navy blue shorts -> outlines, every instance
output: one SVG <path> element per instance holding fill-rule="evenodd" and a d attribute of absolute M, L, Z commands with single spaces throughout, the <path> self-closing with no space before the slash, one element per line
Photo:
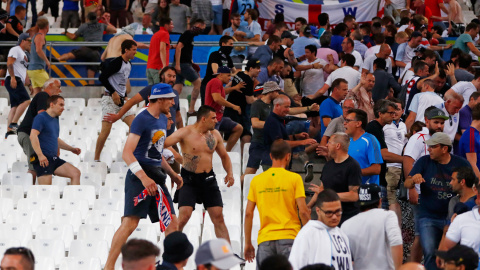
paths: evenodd
<path fill-rule="evenodd" d="M 159 221 L 158 211 L 156 203 L 155 197 L 151 196 L 147 196 L 145 200 L 141 202 L 136 206 L 134 206 L 134 198 L 138 196 L 145 188 L 139 178 L 129 170 L 128 171 L 125 180 L 125 201 L 124 216 L 137 216 L 141 218 L 145 218 L 149 216 L 151 221 L 154 223 Z M 153 180 L 160 185 L 170 205 L 172 215 L 175 215 L 172 199 L 168 190 L 165 184 L 166 177 L 160 167 L 142 164 L 141 166 L 145 173 Z"/>
<path fill-rule="evenodd" d="M 260 165 L 262 160 L 262 156 L 264 153 L 265 149 L 262 143 L 252 142 L 249 148 L 249 158 L 247 164 L 247 168 L 251 168 L 258 169 Z"/>
<path fill-rule="evenodd" d="M 239 124 L 228 117 L 224 117 L 226 116 L 222 117 L 221 121 L 217 122 L 215 129 L 225 133 L 231 133 L 234 128 Z"/>
<path fill-rule="evenodd" d="M 42 167 L 39 162 L 37 157 L 37 160 L 32 162 L 34 169 L 36 171 L 38 178 L 39 176 L 48 175 L 54 175 L 55 170 L 67 162 L 63 160 L 56 156 L 50 157 L 51 156 L 46 156 L 49 163 L 47 167 Z"/>
<path fill-rule="evenodd" d="M 10 103 L 12 108 L 18 106 L 24 102 L 30 100 L 30 97 L 23 83 L 20 78 L 21 77 L 15 77 L 17 83 L 17 87 L 15 89 L 11 88 L 11 76 L 10 76 L 6 78 L 5 82 L 5 86 L 9 94 L 10 98 Z"/>
<path fill-rule="evenodd" d="M 185 80 L 185 79 L 193 83 L 196 80 L 200 78 L 199 75 L 192 66 L 192 64 L 186 63 L 180 63 L 181 73 L 177 73 L 176 80 L 175 84 L 184 84 Z"/>
<path fill-rule="evenodd" d="M 186 206 L 191 206 L 194 210 L 196 203 L 204 205 L 205 209 L 218 206 L 223 208 L 223 203 L 221 195 L 213 169 L 207 173 L 193 173 L 181 168 L 181 175 L 184 183 L 181 189 L 177 190 L 174 197 L 174 201 L 177 202 L 179 207 Z"/>

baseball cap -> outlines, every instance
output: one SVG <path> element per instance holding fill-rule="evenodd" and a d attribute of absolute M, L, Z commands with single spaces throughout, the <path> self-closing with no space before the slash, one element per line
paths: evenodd
<path fill-rule="evenodd" d="M 288 31 L 284 31 L 281 35 L 281 39 L 288 38 L 292 39 L 296 39 L 298 37 L 296 36 L 290 33 L 292 32 Z"/>
<path fill-rule="evenodd" d="M 190 257 L 193 253 L 193 245 L 189 241 L 186 235 L 181 232 L 177 231 L 171 233 L 165 237 L 164 242 L 164 251 L 162 258 L 166 261 L 172 263 L 177 263 L 186 259 Z"/>
<path fill-rule="evenodd" d="M 169 84 L 163 83 L 160 83 L 153 85 L 151 89 L 151 94 L 149 98 L 151 99 L 168 98 L 172 98 L 176 97 L 175 93 L 174 93 L 172 88 Z"/>
<path fill-rule="evenodd" d="M 411 38 L 423 37 L 422 36 L 422 34 L 420 32 L 416 31 L 414 31 L 413 33 L 412 31 Z"/>
<path fill-rule="evenodd" d="M 449 118 L 449 117 L 445 115 L 445 114 L 441 109 L 437 108 L 427 108 L 427 109 L 425 112 L 425 116 L 428 120 L 435 119 L 441 119 L 448 120 Z"/>
<path fill-rule="evenodd" d="M 195 262 L 197 266 L 199 265 L 210 264 L 218 268 L 223 269 L 229 269 L 245 261 L 235 255 L 232 251 L 230 244 L 224 239 L 219 238 L 208 241 L 202 244 L 198 249 L 195 258 Z"/>
<path fill-rule="evenodd" d="M 226 66 L 220 66 L 219 68 L 218 66 L 217 72 L 213 74 L 215 76 L 221 74 L 228 74 L 226 73 L 230 74 L 231 72 L 230 68 L 229 68 Z"/>
<path fill-rule="evenodd" d="M 272 81 L 269 81 L 264 83 L 263 88 L 262 94 L 264 95 L 274 91 L 281 91 L 281 89 L 276 82 Z"/>
<path fill-rule="evenodd" d="M 254 90 L 254 96 L 256 97 L 262 94 L 263 92 L 263 84 L 261 85 L 257 85 Z"/>
<path fill-rule="evenodd" d="M 470 247 L 464 245 L 458 244 L 447 251 L 443 251 L 437 250 L 435 254 L 446 261 L 454 261 L 457 266 L 464 265 L 466 270 L 473 269 L 477 269 L 479 260 L 478 254 Z"/>
<path fill-rule="evenodd" d="M 31 37 L 30 36 L 28 33 L 23 33 L 19 35 L 17 45 L 20 45 L 22 41 L 27 39 Z"/>
<path fill-rule="evenodd" d="M 364 184 L 359 186 L 359 198 L 358 203 L 360 206 L 364 206 L 373 204 L 377 203 L 380 199 L 381 190 L 380 186 L 379 186 L 375 184 Z"/>
<path fill-rule="evenodd" d="M 251 59 L 247 62 L 246 67 L 246 69 L 255 68 L 260 68 L 260 61 L 257 59 Z"/>
<path fill-rule="evenodd" d="M 304 26 L 302 26 L 301 31 L 303 32 L 305 36 L 310 36 L 311 34 L 311 30 L 310 26 L 306 25 Z"/>
<path fill-rule="evenodd" d="M 433 134 L 430 139 L 426 140 L 425 143 L 429 146 L 431 146 L 439 144 L 450 146 L 452 146 L 452 142 L 450 138 L 446 133 L 442 132 L 437 132 Z"/>

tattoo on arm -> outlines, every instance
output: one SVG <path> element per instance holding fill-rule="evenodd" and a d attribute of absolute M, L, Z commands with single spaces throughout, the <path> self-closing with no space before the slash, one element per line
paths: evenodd
<path fill-rule="evenodd" d="M 186 170 L 191 172 L 195 172 L 197 168 L 200 158 L 199 156 L 193 155 L 187 153 L 183 153 L 183 161 L 184 159 L 183 167 Z"/>
<path fill-rule="evenodd" d="M 359 186 L 349 186 L 349 191 L 352 192 L 353 191 L 354 192 L 358 192 L 359 188 Z"/>
<path fill-rule="evenodd" d="M 208 133 L 207 133 L 205 137 L 205 138 L 207 145 L 211 151 L 212 150 L 215 148 L 216 141 L 213 135 L 214 134 Z"/>

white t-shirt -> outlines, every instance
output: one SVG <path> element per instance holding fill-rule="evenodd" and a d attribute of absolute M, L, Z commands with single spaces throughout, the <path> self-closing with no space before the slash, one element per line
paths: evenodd
<path fill-rule="evenodd" d="M 452 241 L 473 248 L 480 256 L 480 221 L 479 206 L 475 206 L 472 210 L 459 215 L 456 217 L 449 227 L 445 237 Z"/>
<path fill-rule="evenodd" d="M 28 59 L 25 52 L 24 52 L 20 46 L 15 46 L 9 50 L 8 57 L 11 57 L 16 59 L 13 65 L 14 73 L 15 76 L 21 78 L 23 84 L 25 84 L 26 75 L 28 64 Z M 7 70 L 6 78 L 10 76 L 10 74 Z"/>
<path fill-rule="evenodd" d="M 424 118 L 424 114 L 426 109 L 431 106 L 434 106 L 438 104 L 443 102 L 443 99 L 437 94 L 433 92 L 420 92 L 422 93 L 417 93 L 412 99 L 409 109 L 411 112 L 415 112 L 416 116 L 415 121 L 418 121 L 425 122 Z"/>
<path fill-rule="evenodd" d="M 377 53 L 379 53 L 381 45 L 377 45 L 373 46 L 367 49 L 367 51 L 365 53 L 364 57 L 365 59 Z M 393 53 L 391 50 L 390 57 L 392 57 L 393 59 L 394 55 L 393 57 Z"/>
<path fill-rule="evenodd" d="M 361 55 L 358 51 L 354 50 L 349 54 L 351 54 L 355 57 L 356 61 L 355 62 L 354 67 L 360 67 L 358 68 L 362 67 L 363 63 L 363 59 Z M 339 66 L 341 65 L 341 61 L 340 61 L 336 64 Z"/>
<path fill-rule="evenodd" d="M 361 77 L 361 73 L 358 71 L 349 66 L 345 66 L 343 67 L 338 69 L 331 73 L 328 77 L 325 83 L 331 86 L 334 80 L 338 78 L 342 78 L 346 80 L 348 83 L 348 88 L 351 89 L 355 87 L 359 82 Z"/>
<path fill-rule="evenodd" d="M 458 129 L 459 121 L 459 115 L 458 111 L 455 115 L 450 115 L 446 109 L 444 104 L 443 102 L 434 106 L 442 110 L 445 114 L 447 116 L 451 119 L 445 120 L 443 132 L 449 135 L 449 136 L 452 141 L 453 142 Z"/>
<path fill-rule="evenodd" d="M 143 31 L 143 26 L 139 27 L 138 27 L 135 32 L 135 35 L 142 35 L 144 30 Z M 153 35 L 153 31 L 148 27 L 146 29 L 145 27 L 145 32 L 150 35 Z"/>
<path fill-rule="evenodd" d="M 404 0 L 391 0 L 392 4 L 394 5 L 395 9 L 405 9 L 406 7 L 406 1 Z"/>
<path fill-rule="evenodd" d="M 371 73 L 375 72 L 374 71 L 373 66 L 373 62 L 378 58 L 375 54 L 373 55 L 365 58 L 364 63 L 363 61 L 362 69 L 366 69 L 367 70 Z M 386 65 L 387 71 L 388 73 L 392 73 L 392 63 L 390 58 L 387 58 L 386 61 Z"/>
<path fill-rule="evenodd" d="M 393 123 L 385 125 L 383 128 L 384 135 L 386 144 L 389 152 L 399 155 L 403 155 L 402 154 L 403 149 L 407 141 L 405 135 L 407 134 L 407 130 L 406 126 L 404 122 L 400 121 L 397 127 L 397 124 Z M 387 167 L 394 167 L 401 168 L 403 164 L 399 163 L 387 163 Z"/>
<path fill-rule="evenodd" d="M 470 97 L 473 92 L 477 91 L 476 87 L 474 86 L 472 82 L 467 82 L 463 81 L 461 82 L 456 82 L 458 83 L 454 85 L 450 88 L 452 89 L 457 93 L 463 96 L 464 100 L 462 107 L 466 106 L 468 104 Z"/>
<path fill-rule="evenodd" d="M 310 69 L 301 72 L 303 80 L 302 79 L 303 96 L 305 96 L 313 94 L 321 88 L 324 84 L 324 74 L 323 69 Z M 328 64 L 325 60 L 317 58 L 312 63 L 307 60 L 302 61 L 299 65 L 310 65 L 315 63 L 319 63 L 324 66 Z"/>
<path fill-rule="evenodd" d="M 402 245 L 402 236 L 397 217 L 393 211 L 388 211 L 377 208 L 360 213 L 344 222 L 341 227 L 342 231 L 346 234 L 349 240 L 355 270 L 370 270 L 374 269 L 391 270 L 395 269 L 390 247 Z"/>
<path fill-rule="evenodd" d="M 423 127 L 421 131 L 411 136 L 406 145 L 404 151 L 404 156 L 408 156 L 412 158 L 415 162 L 414 163 L 420 158 L 424 156 L 429 154 L 427 150 L 427 146 L 425 143 L 425 141 L 431 138 L 430 133 L 429 135 L 429 130 L 427 127 Z M 419 184 L 415 184 L 415 188 L 418 194 L 420 194 L 420 186 Z"/>

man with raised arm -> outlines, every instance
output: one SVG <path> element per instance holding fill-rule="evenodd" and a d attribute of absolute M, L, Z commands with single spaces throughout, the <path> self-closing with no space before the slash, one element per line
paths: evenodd
<path fill-rule="evenodd" d="M 179 209 L 179 230 L 182 230 L 188 221 L 197 202 L 203 203 L 214 225 L 216 236 L 230 241 L 228 231 L 225 224 L 222 212 L 223 208 L 223 204 L 221 195 L 213 169 L 212 161 L 215 150 L 222 160 L 223 167 L 227 174 L 225 178 L 225 183 L 229 187 L 233 185 L 234 181 L 231 161 L 224 147 L 222 137 L 215 127 L 217 121 L 215 109 L 206 105 L 202 105 L 197 112 L 197 123 L 187 126 L 178 130 L 168 137 L 165 142 L 164 147 L 168 147 L 177 143 L 180 143 L 183 159 L 181 174 L 184 181 L 184 185 L 182 189 L 177 190 L 173 200 L 178 203 Z"/>

